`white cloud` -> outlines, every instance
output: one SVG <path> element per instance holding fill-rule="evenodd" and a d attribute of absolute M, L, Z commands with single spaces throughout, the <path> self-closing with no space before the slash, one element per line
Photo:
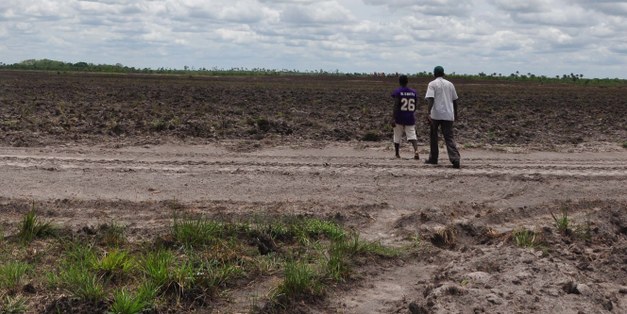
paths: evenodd
<path fill-rule="evenodd" d="M 3 0 L 0 4 L 0 36 L 3 48 L 0 62 L 10 63 L 32 58 L 55 58 L 60 60 L 123 64 L 141 67 L 243 67 L 285 68 L 306 70 L 323 68 L 351 72 L 395 71 L 412 72 L 432 69 L 434 64 L 446 64 L 450 72 L 464 73 L 493 72 L 502 73 L 538 71 L 546 75 L 578 72 L 588 75 L 625 76 L 623 69 L 627 67 L 627 36 L 624 29 L 627 24 L 627 5 L 626 1 L 548 0 L 515 1 L 511 0 L 295 0 L 109 0 L 89 1 L 67 0 Z"/>
<path fill-rule="evenodd" d="M 318 3 L 305 5 L 289 5 L 281 12 L 281 21 L 286 23 L 299 25 L 306 24 L 344 24 L 354 21 L 354 17 L 352 16 L 350 11 L 336 2 L 322 2 Z"/>

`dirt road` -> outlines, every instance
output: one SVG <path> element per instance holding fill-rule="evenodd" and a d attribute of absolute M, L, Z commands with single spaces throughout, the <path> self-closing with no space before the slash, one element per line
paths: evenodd
<path fill-rule="evenodd" d="M 227 144 L 205 146 L 154 146 L 119 148 L 88 147 L 16 148 L 0 148 L 0 180 L 2 197 L 11 198 L 47 199 L 116 200 L 138 201 L 175 199 L 183 202 L 200 201 L 286 202 L 297 201 L 348 205 L 386 203 L 397 209 L 414 209 L 418 207 L 440 206 L 460 201 L 489 203 L 500 206 L 527 206 L 553 200 L 568 200 L 588 198 L 625 198 L 624 185 L 627 174 L 627 154 L 623 151 L 592 153 L 546 153 L 513 154 L 466 149 L 463 156 L 463 170 L 452 169 L 447 161 L 441 157 L 439 166 L 429 166 L 409 158 L 393 159 L 387 146 L 329 145 L 319 148 L 303 148 L 279 147 L 247 151 L 243 144 L 236 146 Z M 232 151 L 236 147 L 245 151 Z"/>
<path fill-rule="evenodd" d="M 627 310 L 624 296 L 627 283 L 626 254 L 612 251 L 627 247 L 624 234 L 627 197 L 627 153 L 619 149 L 603 152 L 558 153 L 554 152 L 510 153 L 481 150 L 462 150 L 462 170 L 455 169 L 441 156 L 440 165 L 430 166 L 410 158 L 409 148 L 405 147 L 405 158 L 394 160 L 388 144 L 312 144 L 289 147 L 248 148 L 245 142 L 224 142 L 211 145 L 171 145 L 115 148 L 103 146 L 59 146 L 39 148 L 0 147 L 0 200 L 3 204 L 6 225 L 20 218 L 22 207 L 9 204 L 26 204 L 32 200 L 47 203 L 52 209 L 48 213 L 55 221 L 77 226 L 114 220 L 141 230 L 166 225 L 171 213 L 167 207 L 147 205 L 174 201 L 199 212 L 310 214 L 334 217 L 359 230 L 363 237 L 396 246 L 405 245 L 414 234 L 425 238 L 435 230 L 450 225 L 469 229 L 486 228 L 503 233 L 522 226 L 540 229 L 552 226 L 551 213 L 568 206 L 573 223 L 583 224 L 585 216 L 617 240 L 587 248 L 577 243 L 565 244 L 548 235 L 548 242 L 554 239 L 558 257 L 545 258 L 541 253 L 501 244 L 486 245 L 471 231 L 459 233 L 457 248 L 430 251 L 425 259 L 400 262 L 392 267 L 374 267 L 357 288 L 330 296 L 328 303 L 311 308 L 311 312 L 379 313 L 406 312 L 410 305 L 435 312 L 503 311 L 513 306 L 520 311 L 564 313 L 576 309 L 594 312 Z M 562 288 L 570 281 L 589 289 L 574 295 Z M 251 302 L 244 301 L 239 309 L 236 301 L 230 311 L 244 310 Z M 591 269 L 577 266 L 585 259 Z M 241 291 L 239 298 L 245 300 L 251 296 Z"/>

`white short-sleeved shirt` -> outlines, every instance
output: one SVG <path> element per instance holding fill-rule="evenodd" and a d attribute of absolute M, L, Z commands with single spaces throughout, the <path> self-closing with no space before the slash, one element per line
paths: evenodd
<path fill-rule="evenodd" d="M 431 119 L 438 120 L 454 121 L 454 111 L 453 100 L 457 100 L 458 98 L 454 85 L 449 81 L 441 77 L 439 77 L 429 83 L 427 89 L 425 98 L 434 97 L 434 103 L 430 113 Z"/>

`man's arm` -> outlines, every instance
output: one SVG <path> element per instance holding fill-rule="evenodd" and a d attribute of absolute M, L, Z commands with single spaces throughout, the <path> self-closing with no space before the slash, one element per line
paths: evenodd
<path fill-rule="evenodd" d="M 454 117 L 455 122 L 458 118 L 458 104 L 457 100 L 453 100 L 454 116 Z"/>
<path fill-rule="evenodd" d="M 426 116 L 428 121 L 430 122 L 431 120 L 430 114 L 434 103 L 434 98 L 432 97 L 428 97 L 426 98 L 427 102 L 427 114 Z"/>

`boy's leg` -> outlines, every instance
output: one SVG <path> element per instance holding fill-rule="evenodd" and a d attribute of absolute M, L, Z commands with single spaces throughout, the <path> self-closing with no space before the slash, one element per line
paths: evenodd
<path fill-rule="evenodd" d="M 416 134 L 415 125 L 410 125 L 405 127 L 406 136 L 408 140 L 412 145 L 414 150 L 414 159 L 418 160 L 419 158 L 418 148 L 417 143 L 417 138 Z"/>
<path fill-rule="evenodd" d="M 395 151 L 395 156 L 396 158 L 400 158 L 400 151 L 399 153 L 400 147 L 400 142 L 402 137 L 403 131 L 403 125 L 396 124 L 394 128 L 393 143 L 394 143 Z"/>

